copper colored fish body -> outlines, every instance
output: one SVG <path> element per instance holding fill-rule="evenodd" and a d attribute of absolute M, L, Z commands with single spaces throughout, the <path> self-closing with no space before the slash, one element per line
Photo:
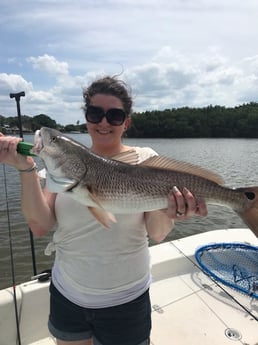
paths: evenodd
<path fill-rule="evenodd" d="M 110 159 L 93 154 L 88 148 L 53 129 L 44 127 L 35 133 L 35 143 L 31 153 L 38 155 L 44 162 L 47 172 L 47 188 L 52 192 L 65 192 L 78 201 L 86 205 L 92 213 L 104 226 L 108 227 L 109 221 L 115 221 L 114 214 L 125 214 L 156 210 L 166 208 L 168 195 L 172 188 L 176 186 L 181 190 L 186 186 L 197 198 L 202 198 L 208 203 L 213 203 L 227 206 L 234 210 L 258 237 L 258 187 L 251 187 L 232 189 L 224 186 L 221 177 L 208 170 L 183 162 L 172 160 L 166 157 L 156 156 L 148 159 L 141 164 L 137 164 L 137 154 L 133 149 Z"/>

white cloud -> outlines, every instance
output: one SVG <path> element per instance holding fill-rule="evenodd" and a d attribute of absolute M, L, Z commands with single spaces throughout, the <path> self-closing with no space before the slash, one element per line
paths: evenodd
<path fill-rule="evenodd" d="M 33 67 L 34 68 L 47 73 L 55 75 L 66 75 L 69 73 L 68 68 L 68 64 L 65 62 L 60 62 L 53 56 L 49 56 L 48 54 L 44 54 L 43 56 L 34 57 L 30 57 L 26 59 L 28 62 L 32 63 Z"/>
<path fill-rule="evenodd" d="M 3 93 L 7 90 L 10 90 L 10 92 L 20 89 L 27 91 L 32 89 L 32 85 L 31 82 L 27 82 L 21 75 L 10 74 L 4 73 L 0 73 L 0 92 Z"/>
<path fill-rule="evenodd" d="M 238 105 L 244 102 L 256 101 L 258 90 L 257 56 L 247 57 L 233 65 L 227 57 L 217 54 L 210 58 L 210 50 L 198 57 L 197 55 L 193 58 L 187 56 L 166 46 L 154 54 L 149 63 L 141 64 L 127 69 L 122 73 L 121 78 L 126 80 L 131 87 L 134 100 L 134 110 L 139 111 L 179 107 L 183 106 L 200 107 L 215 104 L 230 106 Z M 83 75 L 72 75 L 69 71 L 69 66 L 67 62 L 60 62 L 53 56 L 41 56 L 32 61 L 39 64 L 39 73 L 47 71 L 56 76 L 55 84 L 45 90 L 37 88 L 20 76 L 16 75 L 0 74 L 0 89 L 9 89 L 13 91 L 26 90 L 26 99 L 23 103 L 24 113 L 33 115 L 44 113 L 54 118 L 60 123 L 73 123 L 74 119 L 84 121 L 81 109 L 82 101 L 82 88 L 96 78 L 108 74 L 104 70 L 97 72 L 90 72 Z"/>
<path fill-rule="evenodd" d="M 227 57 L 218 54 L 211 58 L 209 56 L 210 52 L 208 51 L 206 56 L 203 54 L 193 59 L 172 50 L 168 47 L 165 47 L 152 58 L 157 62 L 138 66 L 126 71 L 126 77 L 132 86 L 135 96 L 135 109 L 138 110 L 150 109 L 154 108 L 159 109 L 184 106 L 199 107 L 215 104 L 227 106 L 234 106 L 244 102 L 257 101 L 258 88 L 256 62 L 255 58 L 249 58 L 248 61 L 253 61 L 253 66 L 249 66 L 248 74 L 244 65 L 245 61 L 239 61 L 233 64 Z"/>

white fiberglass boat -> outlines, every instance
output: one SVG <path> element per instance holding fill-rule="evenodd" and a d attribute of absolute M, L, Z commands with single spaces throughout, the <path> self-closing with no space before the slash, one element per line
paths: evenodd
<path fill-rule="evenodd" d="M 197 264 L 194 254 L 197 248 L 202 245 L 217 242 L 236 242 L 247 243 L 258 247 L 258 240 L 249 229 L 241 229 L 216 230 L 157 245 L 150 248 L 152 262 L 153 282 L 151 288 L 152 312 L 153 325 L 151 340 L 151 345 L 214 345 L 239 344 L 258 345 L 258 299 L 239 292 L 225 285 L 216 282 L 204 273 Z M 48 290 L 49 282 L 41 282 L 34 280 L 16 286 L 15 291 L 18 314 L 15 313 L 14 288 L 5 289 L 0 291 L 0 345 L 55 345 L 55 340 L 48 332 L 47 323 L 49 308 L 49 294 Z"/>

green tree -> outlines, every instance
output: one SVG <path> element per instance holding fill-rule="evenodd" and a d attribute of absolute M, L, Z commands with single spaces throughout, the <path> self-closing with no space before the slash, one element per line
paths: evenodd
<path fill-rule="evenodd" d="M 48 116 L 44 114 L 41 114 L 34 116 L 32 120 L 32 130 L 34 131 L 38 129 L 39 129 L 44 126 L 46 127 L 55 128 L 56 130 L 57 126 L 56 121 L 52 119 Z"/>

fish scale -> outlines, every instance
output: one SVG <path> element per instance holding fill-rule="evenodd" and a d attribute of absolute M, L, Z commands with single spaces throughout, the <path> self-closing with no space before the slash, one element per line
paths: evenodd
<path fill-rule="evenodd" d="M 155 182 L 153 181 L 152 174 L 149 176 L 148 172 L 140 170 L 138 175 L 134 174 L 133 178 L 125 179 L 124 175 L 117 174 L 115 183 L 100 176 L 97 178 L 103 182 L 99 186 L 98 191 L 98 195 L 102 205 L 107 209 L 116 213 L 132 213 L 132 211 L 150 211 L 152 210 L 166 208 L 167 204 L 167 195 L 172 189 L 176 185 L 181 192 L 185 186 L 193 192 L 196 197 L 205 199 L 209 203 L 221 204 L 223 199 L 225 206 L 234 206 L 236 208 L 245 202 L 246 198 L 243 194 L 240 194 L 233 190 L 216 184 L 199 177 L 183 173 L 175 173 L 171 171 L 155 171 Z M 110 170 L 109 174 L 115 176 L 115 171 Z"/>

